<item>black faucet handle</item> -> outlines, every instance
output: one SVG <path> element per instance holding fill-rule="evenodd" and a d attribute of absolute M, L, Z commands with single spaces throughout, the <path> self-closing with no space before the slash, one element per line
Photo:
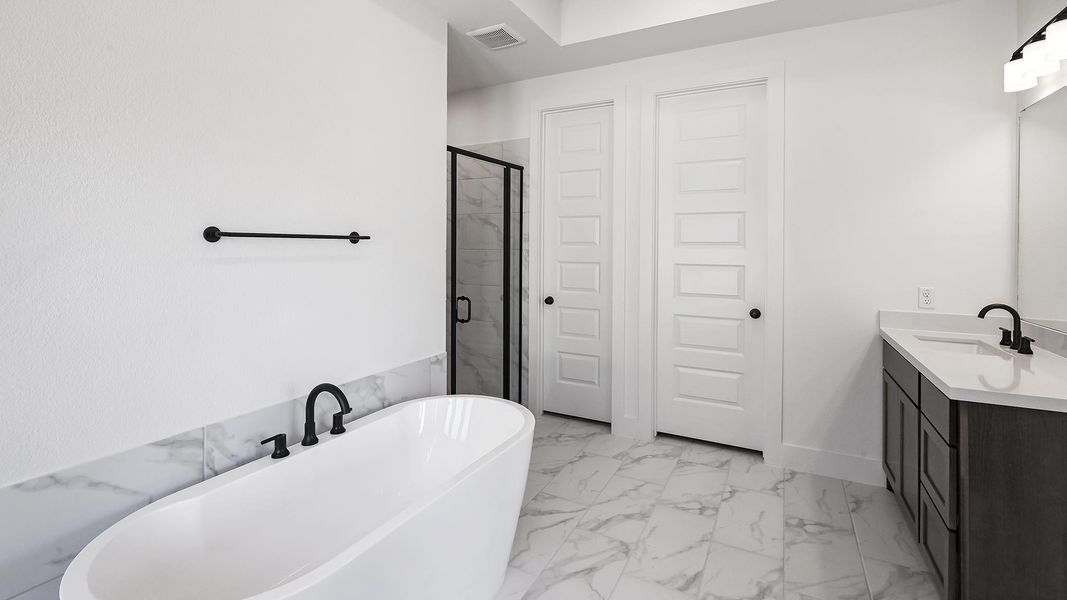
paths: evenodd
<path fill-rule="evenodd" d="M 346 430 L 344 426 L 343 419 L 346 413 L 344 410 L 333 415 L 332 427 L 330 431 L 331 435 L 338 435 L 344 433 Z"/>
<path fill-rule="evenodd" d="M 1002 340 L 998 343 L 1002 346 L 1011 346 L 1013 343 L 1012 334 L 1012 330 L 1002 327 L 999 328 L 1002 333 Z"/>
<path fill-rule="evenodd" d="M 280 433 L 261 442 L 261 445 L 272 443 L 274 443 L 274 448 L 270 458 L 277 459 L 284 458 L 290 454 L 286 444 L 287 436 L 285 433 Z"/>
<path fill-rule="evenodd" d="M 1032 355 L 1033 351 L 1031 347 L 1031 343 L 1035 341 L 1034 339 L 1026 336 L 1021 337 L 1020 345 L 1018 351 L 1020 354 L 1027 355 Z"/>

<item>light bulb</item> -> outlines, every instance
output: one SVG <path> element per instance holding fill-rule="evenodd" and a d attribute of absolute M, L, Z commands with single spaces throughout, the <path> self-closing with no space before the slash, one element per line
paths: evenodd
<path fill-rule="evenodd" d="M 1037 85 L 1037 77 L 1033 76 L 1029 74 L 1022 58 L 1011 60 L 1004 65 L 1004 86 L 1005 92 L 1017 92 L 1033 88 Z"/>

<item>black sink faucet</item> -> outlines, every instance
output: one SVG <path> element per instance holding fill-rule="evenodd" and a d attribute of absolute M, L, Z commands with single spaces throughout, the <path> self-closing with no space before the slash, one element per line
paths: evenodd
<path fill-rule="evenodd" d="M 999 309 L 1006 311 L 1011 314 L 1013 321 L 1013 328 L 1010 348 L 1014 350 L 1019 350 L 1023 340 L 1020 315 L 1017 310 L 1006 304 L 995 303 L 985 306 L 978 314 L 978 318 L 984 318 L 989 311 Z"/>
<path fill-rule="evenodd" d="M 335 385 L 327 383 L 323 383 L 315 387 L 310 393 L 306 401 L 305 414 L 304 436 L 301 443 L 302 446 L 309 446 L 314 445 L 319 441 L 316 433 L 315 410 L 315 404 L 316 400 L 321 393 L 327 392 L 334 396 L 340 406 L 341 410 L 340 414 L 349 414 L 352 410 L 346 397 L 339 387 Z"/>

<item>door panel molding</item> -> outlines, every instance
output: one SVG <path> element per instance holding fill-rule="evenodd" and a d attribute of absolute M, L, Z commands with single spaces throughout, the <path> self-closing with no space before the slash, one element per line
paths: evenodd
<path fill-rule="evenodd" d="M 541 175 L 544 171 L 546 150 L 544 142 L 546 122 L 551 114 L 609 106 L 612 110 L 611 153 L 612 172 L 611 177 L 612 197 L 609 222 L 600 224 L 610 240 L 611 265 L 599 273 L 600 279 L 612 282 L 610 291 L 612 319 L 598 324 L 611 338 L 612 365 L 610 382 L 600 382 L 611 390 L 611 419 L 614 432 L 636 437 L 636 427 L 626 427 L 619 405 L 627 396 L 626 385 L 627 373 L 623 367 L 627 321 L 624 304 L 627 237 L 626 220 L 628 195 L 625 164 L 627 121 L 627 90 L 623 87 L 572 94 L 544 96 L 532 102 L 530 135 L 531 151 L 530 230 L 530 273 L 529 314 L 530 322 L 529 377 L 530 387 L 528 408 L 537 415 L 544 410 L 545 339 L 545 297 L 548 280 L 560 275 L 544 263 L 544 241 L 549 227 L 560 239 L 560 247 L 578 249 L 600 246 L 605 241 L 592 233 L 599 229 L 592 213 L 582 213 L 580 206 L 599 191 L 575 176 L 581 169 L 570 174 L 570 193 L 564 202 L 573 203 L 574 212 L 568 213 L 564 222 L 548 223 L 545 219 L 545 187 Z M 594 127 L 573 127 L 560 137 L 558 151 L 565 153 L 595 151 L 603 133 Z M 594 337 L 582 337 L 589 334 L 590 319 L 581 312 L 582 307 L 576 303 L 571 309 L 569 322 L 558 322 L 559 332 L 574 339 L 596 341 Z M 636 374 L 629 374 L 632 389 L 636 387 Z M 636 318 L 629 319 L 636 328 Z"/>
<path fill-rule="evenodd" d="M 761 307 L 765 339 L 761 439 L 766 461 L 781 464 L 784 451 L 782 435 L 784 312 L 784 63 L 769 64 L 644 83 L 640 92 L 639 161 L 640 166 L 639 219 L 643 224 L 637 243 L 640 308 L 637 343 L 637 363 L 640 370 L 637 396 L 646 399 L 653 418 L 644 424 L 650 437 L 656 433 L 655 404 L 660 377 L 677 377 L 676 373 L 658 373 L 659 360 L 657 347 L 659 238 L 658 160 L 658 108 L 662 99 L 761 85 L 766 89 L 766 153 L 765 157 L 766 281 L 765 298 Z M 728 219 L 730 209 L 681 209 L 670 226 L 677 236 L 673 254 L 710 247 L 745 250 L 744 223 L 735 214 L 733 228 Z M 725 160 L 685 162 L 685 171 L 677 173 L 684 194 L 713 194 L 728 195 L 743 191 L 745 163 Z M 682 138 L 687 142 L 697 138 L 716 144 L 744 132 L 743 107 L 724 106 L 685 114 L 684 120 L 692 127 Z M 663 324 L 672 329 L 674 353 L 685 352 L 687 361 L 696 366 L 699 355 L 730 355 L 734 334 L 719 323 L 709 323 L 701 329 L 694 324 L 688 343 L 683 343 L 677 322 Z M 743 272 L 736 273 L 736 284 L 727 281 L 721 268 L 718 274 L 706 269 L 704 274 L 695 272 L 688 288 L 690 292 L 728 292 L 730 284 L 743 291 Z M 676 301 L 678 317 L 698 314 Z M 685 229 L 687 218 L 705 227 Z M 693 343 L 694 339 L 703 341 L 709 348 Z M 741 332 L 737 345 L 746 343 Z M 723 388 L 724 395 L 735 391 Z M 720 357 L 715 364 L 724 364 Z"/>
<path fill-rule="evenodd" d="M 765 308 L 766 224 L 765 164 L 766 144 L 766 84 L 762 82 L 748 86 L 660 96 L 655 104 L 655 198 L 659 219 L 656 231 L 657 268 L 656 361 L 656 409 L 657 431 L 753 449 L 762 449 L 765 322 L 748 316 L 752 307 Z M 733 354 L 696 353 L 678 348 L 675 340 L 679 314 L 695 314 L 710 318 L 737 319 L 749 344 Z M 735 237 L 749 240 L 745 245 L 704 244 L 694 245 L 679 237 L 678 218 L 698 210 L 730 211 L 743 214 L 746 231 L 739 237 L 736 221 L 732 228 Z M 740 124 L 734 119 L 710 121 L 697 136 L 686 136 L 686 123 L 702 115 L 730 110 L 746 119 Z M 720 235 L 715 227 L 700 231 L 707 240 Z M 710 220 L 693 225 L 715 225 Z M 673 370 L 678 377 L 668 377 L 666 373 Z"/>
<path fill-rule="evenodd" d="M 764 455 L 770 463 L 783 464 L 787 454 L 796 469 L 829 458 L 841 463 L 834 472 L 848 473 L 855 457 L 839 456 L 782 443 L 784 275 L 784 61 L 713 71 L 703 68 L 680 77 L 654 80 L 634 80 L 617 84 L 579 83 L 561 94 L 558 89 L 532 97 L 529 126 L 531 145 L 530 244 L 530 408 L 536 415 L 542 411 L 541 367 L 541 312 L 544 308 L 540 242 L 543 226 L 540 211 L 543 204 L 540 176 L 543 163 L 542 140 L 545 115 L 550 112 L 608 104 L 613 105 L 613 145 L 612 276 L 613 288 L 612 358 L 617 367 L 612 370 L 612 432 L 645 441 L 655 436 L 653 359 L 655 290 L 652 273 L 658 258 L 655 252 L 656 207 L 641 199 L 651 198 L 654 183 L 649 179 L 654 163 L 650 143 L 654 134 L 651 108 L 656 97 L 763 83 L 767 86 L 767 289 L 763 320 L 766 333 Z M 699 130 L 705 134 L 710 127 L 722 128 L 723 115 L 703 115 Z"/>
<path fill-rule="evenodd" d="M 612 269 L 612 233 L 608 227 L 612 218 L 613 159 L 611 155 L 610 138 L 614 110 L 610 104 L 546 113 L 544 133 L 543 204 L 540 211 L 545 225 L 541 237 L 543 276 L 542 286 L 556 301 L 541 314 L 543 408 L 557 413 L 609 422 L 611 418 L 612 333 L 609 328 L 613 320 L 612 291 L 615 286 L 609 274 Z M 597 224 L 594 236 L 587 231 L 584 238 L 562 238 L 568 231 L 566 224 L 576 218 Z M 584 325 L 587 335 L 573 335 Z M 588 243 L 573 243 L 584 239 Z"/>

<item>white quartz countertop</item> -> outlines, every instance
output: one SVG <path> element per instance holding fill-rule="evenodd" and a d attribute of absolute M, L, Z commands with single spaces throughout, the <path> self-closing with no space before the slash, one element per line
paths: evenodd
<path fill-rule="evenodd" d="M 999 345 L 1000 336 L 938 329 L 913 329 L 888 326 L 887 319 L 882 318 L 881 337 L 913 364 L 931 383 L 953 400 L 1062 412 L 1067 412 L 1067 358 L 1035 346 L 1033 355 L 1023 355 Z M 991 332 L 998 332 L 998 323 L 991 320 L 987 323 Z"/>

